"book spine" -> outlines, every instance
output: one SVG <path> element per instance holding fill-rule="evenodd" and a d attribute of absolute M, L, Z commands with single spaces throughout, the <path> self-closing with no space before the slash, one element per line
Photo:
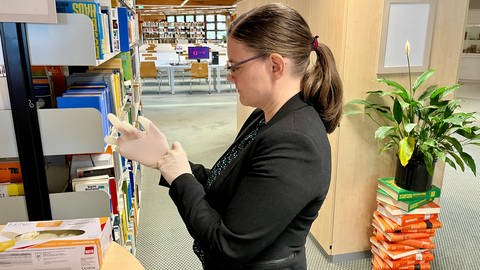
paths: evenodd
<path fill-rule="evenodd" d="M 440 196 L 440 189 L 433 186 L 433 187 L 430 191 L 424 192 L 412 192 L 400 194 L 398 194 L 398 200 L 401 201 L 407 201 L 416 200 L 421 198 L 426 199 L 435 198 Z"/>
<path fill-rule="evenodd" d="M 434 200 L 434 198 L 426 198 L 421 200 L 420 200 L 412 202 L 413 203 L 408 204 L 408 208 L 407 211 L 409 212 L 415 209 L 420 207 L 421 206 Z"/>
<path fill-rule="evenodd" d="M 64 13 L 68 13 L 83 14 L 89 17 L 92 21 L 93 29 L 95 40 L 95 50 L 97 59 L 104 59 L 103 33 L 102 21 L 101 17 L 100 6 L 98 3 L 90 2 L 80 2 L 82 1 L 74 2 L 76 1 L 69 2 L 61 1 L 57 1 L 57 12 Z"/>

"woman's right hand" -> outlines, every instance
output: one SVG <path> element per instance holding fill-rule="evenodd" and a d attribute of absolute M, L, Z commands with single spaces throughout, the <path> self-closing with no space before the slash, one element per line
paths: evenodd
<path fill-rule="evenodd" d="M 109 114 L 108 119 L 119 133 L 118 137 L 115 137 L 116 132 L 113 133 L 113 136 L 109 136 L 105 137 L 105 142 L 112 145 L 114 151 L 118 151 L 125 158 L 137 161 L 144 165 L 158 169 L 158 162 L 163 155 L 168 151 L 169 147 L 166 136 L 148 119 L 142 116 L 138 117 L 138 122 L 142 125 L 144 130 L 137 129 L 127 122 L 122 122 L 114 114 Z"/>

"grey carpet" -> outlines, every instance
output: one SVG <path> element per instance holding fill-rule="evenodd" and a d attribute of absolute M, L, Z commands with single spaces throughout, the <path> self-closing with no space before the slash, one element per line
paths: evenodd
<path fill-rule="evenodd" d="M 144 114 L 158 125 L 165 133 L 170 140 L 180 141 L 186 150 L 191 160 L 211 166 L 235 137 L 236 121 L 236 95 L 231 93 L 209 94 L 205 91 L 192 94 L 180 94 L 172 96 L 167 94 L 143 96 Z M 480 177 L 475 177 L 469 172 L 463 173 L 447 168 L 441 198 L 442 209 L 440 217 L 444 227 L 439 230 L 435 238 L 436 247 L 434 251 L 435 259 L 431 268 L 436 270 L 479 269 L 480 261 L 480 253 L 478 246 L 480 235 L 478 228 L 480 221 Z M 137 240 L 137 256 L 146 269 L 166 269 L 170 270 L 183 269 L 202 269 L 191 249 L 192 241 L 168 195 L 168 190 L 158 186 L 159 172 L 145 167 L 143 177 L 139 232 Z M 353 270 L 370 269 L 370 258 L 336 263 L 330 263 L 318 248 L 313 238 L 309 237 L 306 244 L 308 268 L 315 270 Z M 469 148 L 469 153 L 473 153 L 474 158 L 480 168 L 480 150 Z M 468 100 L 468 110 L 479 108 L 480 100 Z"/>

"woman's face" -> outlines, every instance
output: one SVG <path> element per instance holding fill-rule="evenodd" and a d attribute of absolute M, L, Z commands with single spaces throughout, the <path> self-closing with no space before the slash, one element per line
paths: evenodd
<path fill-rule="evenodd" d="M 264 103 L 269 101 L 269 95 L 271 87 L 271 82 L 268 70 L 268 61 L 269 63 L 268 55 L 257 53 L 248 48 L 241 42 L 233 38 L 229 38 L 227 46 L 228 58 L 228 66 L 230 66 L 230 75 L 228 75 L 228 80 L 235 83 L 241 104 L 247 106 L 262 108 Z"/>

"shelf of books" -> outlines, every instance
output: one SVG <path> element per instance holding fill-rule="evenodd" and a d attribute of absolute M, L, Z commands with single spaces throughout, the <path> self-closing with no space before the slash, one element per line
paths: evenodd
<path fill-rule="evenodd" d="M 433 185 L 431 189 L 425 192 L 416 192 L 405 190 L 395 185 L 394 178 L 378 178 L 377 199 L 377 208 L 374 212 L 372 221 L 373 231 L 373 235 L 370 239 L 372 256 L 372 269 L 409 269 L 428 270 L 432 268 L 430 264 L 434 258 L 434 254 L 432 251 L 435 247 L 434 238 L 436 230 L 441 228 L 442 224 L 438 218 L 440 207 L 434 200 L 440 196 L 440 189 Z"/>
<path fill-rule="evenodd" d="M 92 1 L 70 1 L 56 1 L 58 16 L 58 24 L 27 24 L 28 38 L 32 71 L 34 101 L 37 105 L 43 150 L 45 156 L 48 187 L 53 218 L 83 218 L 107 215 L 112 219 L 113 239 L 135 254 L 135 240 L 138 224 L 141 166 L 121 156 L 104 143 L 104 137 L 114 132 L 106 116 L 111 112 L 123 120 L 138 126 L 137 119 L 141 112 L 140 89 L 136 70 L 138 59 L 130 45 L 137 46 L 137 16 L 131 9 L 134 5 L 133 1 L 121 1 L 119 6 L 112 7 L 110 0 Z M 0 77 L 0 127 L 7 136 L 0 136 L 0 202 L 1 222 L 29 220 L 26 212 L 21 171 L 8 96 L 8 88 L 4 77 Z M 129 9 L 120 5 L 129 4 Z"/>

